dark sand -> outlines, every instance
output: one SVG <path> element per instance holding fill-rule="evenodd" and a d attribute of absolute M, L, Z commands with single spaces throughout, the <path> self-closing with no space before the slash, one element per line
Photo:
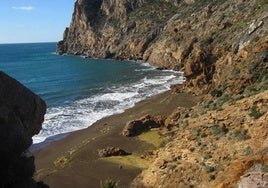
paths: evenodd
<path fill-rule="evenodd" d="M 100 182 L 108 178 L 116 180 L 120 182 L 120 187 L 129 187 L 130 182 L 142 171 L 142 169 L 134 166 L 122 165 L 122 167 L 118 164 L 103 160 L 97 158 L 98 149 L 104 148 L 107 146 L 114 146 L 122 148 L 126 151 L 138 156 L 149 150 L 155 149 L 153 145 L 144 142 L 135 137 L 133 138 L 127 138 L 120 135 L 123 128 L 127 122 L 141 117 L 147 114 L 153 115 L 169 115 L 173 110 L 179 106 L 184 107 L 191 107 L 195 105 L 199 99 L 199 97 L 195 97 L 185 93 L 173 94 L 170 92 L 165 92 L 165 93 L 158 95 L 139 103 L 134 107 L 125 111 L 124 113 L 115 115 L 101 119 L 88 128 L 83 130 L 77 131 L 72 133 L 67 137 L 52 143 L 48 146 L 34 153 L 36 166 L 36 179 L 44 181 L 47 184 L 52 188 L 95 188 L 100 187 Z"/>

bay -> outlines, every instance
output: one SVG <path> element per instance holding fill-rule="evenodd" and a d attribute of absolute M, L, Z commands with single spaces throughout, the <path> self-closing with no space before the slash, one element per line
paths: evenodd
<path fill-rule="evenodd" d="M 34 92 L 44 99 L 47 105 L 47 113 L 41 130 L 39 134 L 33 137 L 33 142 L 38 143 L 52 141 L 60 138 L 66 133 L 85 128 L 102 118 L 116 113 L 120 113 L 128 108 L 132 107 L 138 102 L 152 96 L 168 90 L 172 84 L 183 83 L 184 78 L 182 73 L 173 71 L 161 71 L 145 63 L 129 61 L 90 59 L 77 56 L 60 56 L 55 53 L 56 47 L 56 43 L 34 43 L 30 44 L 0 44 L 0 70 L 8 74 L 19 81 Z"/>

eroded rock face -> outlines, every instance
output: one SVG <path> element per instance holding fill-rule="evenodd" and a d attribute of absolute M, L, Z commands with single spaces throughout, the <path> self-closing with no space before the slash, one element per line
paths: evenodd
<path fill-rule="evenodd" d="M 241 182 L 239 184 L 238 188 L 253 188 L 264 187 L 262 188 L 268 187 L 268 173 L 263 172 L 260 170 L 257 171 L 249 172 L 241 177 Z"/>
<path fill-rule="evenodd" d="M 252 45 L 265 45 L 265 39 L 267 42 L 267 20 L 266 9 L 267 3 L 258 0 L 248 1 L 237 1 L 234 6 L 231 0 L 222 2 L 218 1 L 204 1 L 186 0 L 182 1 L 176 0 L 155 0 L 151 1 L 147 0 L 96 0 L 92 1 L 88 0 L 78 0 L 75 4 L 74 13 L 70 27 L 65 30 L 63 40 L 58 43 L 57 53 L 64 53 L 104 58 L 127 59 L 142 60 L 159 67 L 184 71 L 187 78 L 187 87 L 192 88 L 197 93 L 204 93 L 213 88 L 219 88 L 238 93 L 246 87 L 244 86 L 253 81 L 251 75 L 257 73 L 259 68 L 263 69 L 265 63 L 257 63 L 253 58 L 260 49 L 252 49 Z M 253 67 L 255 72 L 251 73 Z M 267 62 L 267 57 L 263 59 Z M 239 72 L 242 68 L 244 72 Z M 238 85 L 234 89 L 233 85 Z"/>
<path fill-rule="evenodd" d="M 122 132 L 122 135 L 128 137 L 136 136 L 137 135 L 145 131 L 147 131 L 152 128 L 157 128 L 163 125 L 164 125 L 164 121 L 163 117 L 158 117 L 153 118 L 149 115 L 145 115 L 147 116 L 142 117 L 139 119 L 128 122 L 124 128 Z"/>
<path fill-rule="evenodd" d="M 27 157 L 24 153 L 29 148 L 32 143 L 32 136 L 39 133 L 41 125 L 44 120 L 44 115 L 46 111 L 46 105 L 43 100 L 17 81 L 0 71 L 0 161 L 1 165 L 0 176 L 1 180 L 0 183 L 0 187 L 35 187 L 36 185 L 32 178 L 33 174 L 35 170 L 33 157 Z"/>
<path fill-rule="evenodd" d="M 132 154 L 125 151 L 124 150 L 117 147 L 108 147 L 100 150 L 99 149 L 98 156 L 98 157 L 102 158 L 103 157 L 118 156 L 123 156 Z"/>
<path fill-rule="evenodd" d="M 171 134 L 175 135 L 167 145 L 158 151 L 154 158 L 153 165 L 143 172 L 135 187 L 156 187 L 160 185 L 164 187 L 226 187 L 237 186 L 241 175 L 255 164 L 264 162 L 267 166 L 267 107 L 267 91 L 268 84 L 267 65 L 268 31 L 267 2 L 262 0 L 240 0 L 235 2 L 230 0 L 221 1 L 173 0 L 163 0 L 141 1 L 132 9 L 127 9 L 124 0 L 120 3 L 115 0 L 113 4 L 104 3 L 99 12 L 103 13 L 98 25 L 85 30 L 88 23 L 78 19 L 80 15 L 74 14 L 72 23 L 61 45 L 64 53 L 81 54 L 92 57 L 143 60 L 158 67 L 184 71 L 187 81 L 182 88 L 173 86 L 173 91 L 186 91 L 196 94 L 210 94 L 220 98 L 215 101 L 214 109 L 203 109 L 197 112 L 179 109 L 164 121 L 165 126 L 171 129 Z M 151 118 L 145 117 L 128 123 L 123 132 L 124 136 L 133 135 L 149 129 L 143 121 Z M 249 114 L 255 104 L 263 115 L 258 119 L 251 118 Z M 239 102 L 221 107 L 222 101 L 229 100 L 228 96 Z M 113 8 L 117 10 L 122 19 L 118 19 L 117 13 L 113 12 Z M 208 99 L 206 106 L 211 106 Z M 257 92 L 262 94 L 253 97 Z M 246 99 L 240 101 L 241 97 Z"/>

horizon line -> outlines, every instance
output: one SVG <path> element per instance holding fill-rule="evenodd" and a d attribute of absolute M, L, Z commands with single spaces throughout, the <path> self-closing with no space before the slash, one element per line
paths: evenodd
<path fill-rule="evenodd" d="M 11 42 L 1 43 L 0 41 L 0 45 L 7 44 L 30 44 L 43 43 L 56 43 L 59 41 L 50 41 L 46 42 L 42 41 L 44 42 Z"/>

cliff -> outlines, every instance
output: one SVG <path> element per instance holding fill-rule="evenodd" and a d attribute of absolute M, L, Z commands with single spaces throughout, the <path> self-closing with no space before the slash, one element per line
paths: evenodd
<path fill-rule="evenodd" d="M 197 95 L 202 94 L 203 98 L 202 102 L 192 109 L 178 108 L 167 118 L 165 127 L 160 132 L 166 140 L 166 145 L 147 156 L 152 162 L 151 166 L 134 180 L 132 187 L 154 187 L 160 185 L 164 187 L 237 187 L 239 181 L 241 186 L 249 186 L 251 179 L 254 184 L 260 183 L 264 188 L 268 183 L 267 167 L 268 161 L 267 146 L 267 131 L 268 45 L 268 4 L 267 0 L 240 0 L 236 1 L 226 0 L 201 1 L 197 0 L 127 0 L 119 1 L 97 0 L 93 1 L 79 0 L 75 4 L 75 9 L 70 27 L 65 30 L 63 40 L 58 43 L 57 52 L 78 55 L 84 55 L 89 57 L 142 60 L 158 67 L 184 71 L 188 81 L 182 86 L 173 86 L 173 92 L 190 92 Z"/>
<path fill-rule="evenodd" d="M 0 173 L 0 187 L 16 188 L 18 187 L 23 188 L 46 187 L 44 184 L 35 182 L 32 177 L 35 171 L 34 158 L 27 153 L 27 150 L 32 143 L 32 136 L 39 133 L 44 117 L 46 110 L 46 104 L 42 99 L 23 86 L 19 82 L 0 71 L 0 162 L 1 166 Z"/>
<path fill-rule="evenodd" d="M 196 92 L 199 90 L 203 92 L 212 88 L 216 88 L 227 89 L 231 92 L 241 92 L 241 88 L 249 83 L 262 78 L 252 77 L 255 73 L 259 74 L 259 70 L 264 70 L 266 65 L 262 63 L 262 59 L 267 59 L 267 1 L 263 0 L 257 0 L 249 1 L 240 0 L 236 2 L 229 1 L 169 0 L 125 0 L 121 1 L 117 0 L 110 1 L 106 0 L 78 0 L 75 4 L 72 20 L 70 27 L 65 30 L 63 40 L 58 43 L 57 48 L 57 52 L 61 54 L 65 53 L 69 54 L 82 55 L 89 57 L 142 60 L 159 67 L 177 70 L 183 70 L 188 80 L 188 85 L 194 87 Z M 233 81 L 239 80 L 239 86 L 233 88 Z M 243 69 L 241 73 L 239 71 Z"/>

